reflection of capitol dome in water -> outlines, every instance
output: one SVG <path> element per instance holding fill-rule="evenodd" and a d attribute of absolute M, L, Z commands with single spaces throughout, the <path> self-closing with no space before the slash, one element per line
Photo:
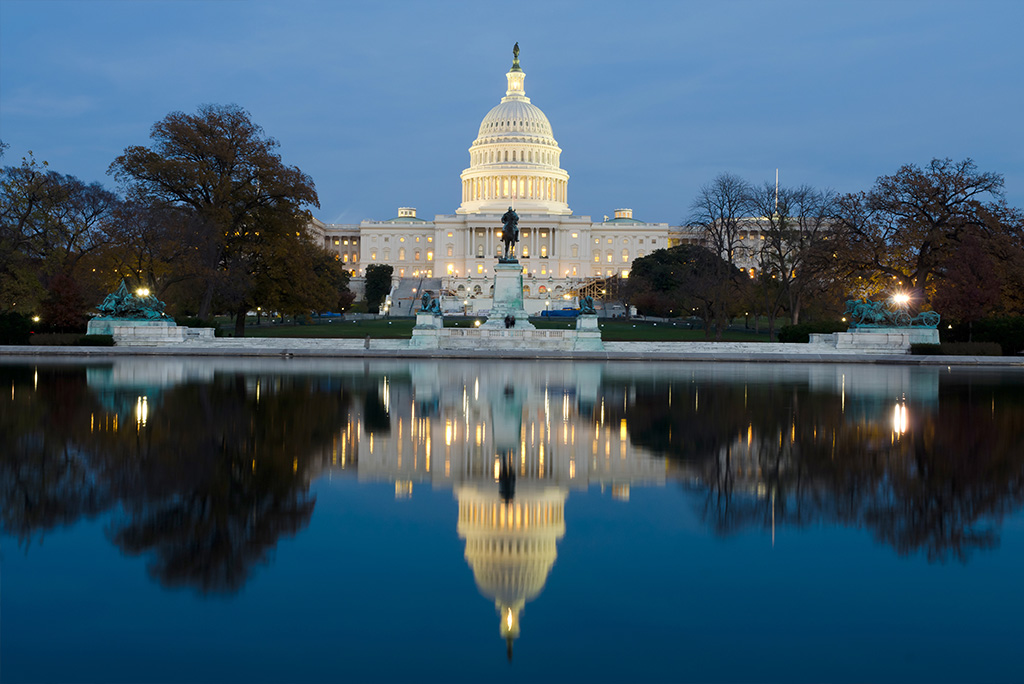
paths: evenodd
<path fill-rule="evenodd" d="M 512 640 L 518 637 L 520 612 L 526 603 L 540 595 L 557 555 L 556 543 L 565 533 L 564 510 L 567 490 L 563 487 L 528 485 L 517 490 L 515 497 L 508 502 L 503 501 L 496 487 L 466 485 L 457 487 L 455 493 L 459 503 L 458 535 L 466 540 L 465 557 L 473 572 L 480 593 L 494 600 L 500 619 L 500 633 L 507 641 L 511 658 Z"/>

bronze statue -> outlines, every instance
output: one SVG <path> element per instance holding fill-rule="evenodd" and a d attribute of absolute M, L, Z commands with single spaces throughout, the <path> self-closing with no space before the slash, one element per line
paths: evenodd
<path fill-rule="evenodd" d="M 515 245 L 519 240 L 518 215 L 510 205 L 508 210 L 501 218 L 503 226 L 502 235 L 502 240 L 504 247 L 503 255 L 500 261 L 507 262 L 517 262 L 515 256 Z"/>
<path fill-rule="evenodd" d="M 519 51 L 520 53 L 518 42 L 516 42 L 513 49 L 513 58 L 514 56 L 513 65 L 513 69 L 519 69 Z"/>
<path fill-rule="evenodd" d="M 151 294 L 140 294 L 129 292 L 123 279 L 117 290 L 107 296 L 97 308 L 99 312 L 99 318 L 104 319 L 155 320 L 167 318 L 164 310 L 165 304 Z"/>
<path fill-rule="evenodd" d="M 440 304 L 437 298 L 433 297 L 429 291 L 424 291 L 421 298 L 421 307 L 420 311 L 424 313 L 432 313 L 436 315 L 441 315 Z"/>

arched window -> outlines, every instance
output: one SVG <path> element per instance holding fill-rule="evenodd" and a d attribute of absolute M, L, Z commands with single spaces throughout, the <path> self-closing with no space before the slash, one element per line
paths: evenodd
<path fill-rule="evenodd" d="M 548 291 L 547 290 L 546 286 L 542 285 L 541 284 L 538 288 L 538 294 L 544 294 Z"/>
<path fill-rule="evenodd" d="M 404 248 L 400 248 L 398 254 L 398 260 L 400 261 L 404 261 L 406 257 L 405 249 Z"/>
<path fill-rule="evenodd" d="M 622 252 L 622 261 L 625 263 L 629 261 L 629 252 L 627 249 L 623 249 Z"/>

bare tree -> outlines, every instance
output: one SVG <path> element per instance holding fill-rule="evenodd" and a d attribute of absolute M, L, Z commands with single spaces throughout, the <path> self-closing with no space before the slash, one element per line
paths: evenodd
<path fill-rule="evenodd" d="M 702 228 L 704 246 L 720 257 L 732 268 L 727 269 L 730 280 L 724 287 L 739 288 L 737 265 L 741 255 L 741 232 L 748 210 L 749 184 L 734 174 L 724 173 L 719 175 L 710 183 L 701 187 L 691 207 L 692 212 L 687 223 Z M 730 312 L 724 303 L 736 298 L 724 296 L 716 298 L 721 304 L 711 312 L 717 339 L 721 339 L 721 335 L 728 323 Z"/>

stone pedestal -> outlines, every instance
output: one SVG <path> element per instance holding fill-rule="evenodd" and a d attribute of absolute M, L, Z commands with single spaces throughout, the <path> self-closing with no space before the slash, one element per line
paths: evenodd
<path fill-rule="evenodd" d="M 176 325 L 172 319 L 124 319 L 100 317 L 88 321 L 87 334 L 94 335 L 111 335 L 116 346 L 157 346 L 187 342 L 212 342 L 215 336 L 213 328 L 191 328 Z"/>
<path fill-rule="evenodd" d="M 574 349 L 581 351 L 603 351 L 604 349 L 596 314 L 580 314 L 576 320 L 576 328 L 577 334 Z"/>
<path fill-rule="evenodd" d="M 809 340 L 811 344 L 825 344 L 840 350 L 873 353 L 909 353 L 911 344 L 925 343 L 939 344 L 939 335 L 936 328 L 912 327 L 865 327 L 853 328 L 846 332 L 827 334 L 812 334 Z"/>
<path fill-rule="evenodd" d="M 444 329 L 442 316 L 436 313 L 420 311 L 416 316 L 416 323 L 413 329 L 409 348 L 418 349 L 439 349 L 439 337 Z"/>
<path fill-rule="evenodd" d="M 505 316 L 511 316 L 516 319 L 515 330 L 535 330 L 534 326 L 530 323 L 523 302 L 523 287 L 522 266 L 517 262 L 506 263 L 500 262 L 494 266 L 495 280 L 492 307 L 487 320 L 481 327 L 488 329 L 505 329 Z"/>

